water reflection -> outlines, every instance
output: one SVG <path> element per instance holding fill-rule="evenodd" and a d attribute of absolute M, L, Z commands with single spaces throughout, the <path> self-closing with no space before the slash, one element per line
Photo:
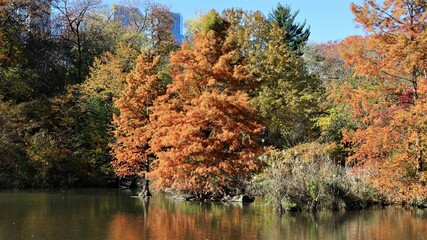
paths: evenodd
<path fill-rule="evenodd" d="M 398 208 L 394 207 L 374 210 L 337 212 L 323 212 L 316 214 L 287 213 L 282 216 L 277 215 L 260 200 L 250 205 L 226 205 L 214 203 L 194 203 L 175 201 L 162 194 L 156 194 L 149 200 L 130 198 L 131 193 L 112 190 L 88 189 L 84 190 L 50 191 L 0 191 L 0 239 L 107 239 L 111 240 L 154 239 L 427 239 L 427 210 Z"/>

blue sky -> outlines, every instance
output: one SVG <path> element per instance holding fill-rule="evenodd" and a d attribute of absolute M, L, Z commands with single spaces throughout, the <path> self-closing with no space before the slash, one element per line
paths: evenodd
<path fill-rule="evenodd" d="M 290 5 L 293 11 L 300 10 L 296 20 L 301 23 L 306 19 L 306 24 L 310 26 L 311 35 L 309 41 L 316 42 L 325 42 L 329 40 L 341 40 L 351 35 L 363 35 L 362 28 L 356 28 L 356 24 L 353 20 L 354 17 L 349 8 L 351 2 L 361 4 L 362 0 L 284 0 L 281 1 L 277 0 L 159 0 L 155 1 L 150 1 L 161 3 L 169 7 L 172 12 L 178 12 L 182 14 L 184 19 L 190 19 L 194 17 L 196 12 L 206 12 L 213 8 L 220 12 L 224 9 L 234 7 L 238 7 L 243 9 L 252 11 L 259 10 L 266 15 L 280 2 L 283 5 Z M 103 0 L 108 4 L 115 3 L 119 4 L 120 0 Z"/>

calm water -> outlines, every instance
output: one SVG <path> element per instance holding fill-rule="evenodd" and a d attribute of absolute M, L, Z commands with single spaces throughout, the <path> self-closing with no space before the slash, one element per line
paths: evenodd
<path fill-rule="evenodd" d="M 398 208 L 394 207 L 375 210 L 336 212 L 322 212 L 315 215 L 297 213 L 278 216 L 260 200 L 245 206 L 237 205 L 205 204 L 176 201 L 163 194 L 156 194 L 149 200 L 131 198 L 132 193 L 118 190 L 92 189 L 53 191 L 32 190 L 28 191 L 0 191 L 0 240 L 21 239 L 57 239 L 61 240 L 76 239 L 124 240 L 143 239 L 288 239 L 394 239 L 398 240 L 411 239 L 427 239 L 427 210 Z"/>

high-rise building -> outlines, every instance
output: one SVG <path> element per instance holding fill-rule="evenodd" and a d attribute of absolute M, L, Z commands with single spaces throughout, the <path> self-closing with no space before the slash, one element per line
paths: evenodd
<path fill-rule="evenodd" d="M 115 21 L 120 21 L 124 26 L 131 27 L 137 22 L 139 22 L 142 17 L 142 15 L 141 11 L 137 8 L 128 6 L 114 5 L 113 16 Z"/>
<path fill-rule="evenodd" d="M 136 26 L 134 24 L 143 18 L 143 16 L 141 12 L 138 8 L 126 6 L 116 5 L 114 7 L 113 16 L 115 21 L 120 21 L 123 25 L 127 27 L 132 27 Z M 169 14 L 173 21 L 172 26 L 172 34 L 177 41 L 179 45 L 183 43 L 183 18 L 181 14 L 172 12 Z"/>
<path fill-rule="evenodd" d="M 181 14 L 179 13 L 175 13 L 171 12 L 171 17 L 173 20 L 174 21 L 172 25 L 172 33 L 175 38 L 178 42 L 180 44 L 184 43 L 183 42 L 183 18 Z"/>

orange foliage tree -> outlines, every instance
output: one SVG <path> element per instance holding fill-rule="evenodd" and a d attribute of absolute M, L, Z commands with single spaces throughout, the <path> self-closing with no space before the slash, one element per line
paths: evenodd
<path fill-rule="evenodd" d="M 151 150 L 157 157 L 155 161 L 153 171 L 148 175 L 155 179 L 156 186 L 162 189 L 170 187 L 180 192 L 192 194 L 200 198 L 220 196 L 226 193 L 227 187 L 239 187 L 248 178 L 250 173 L 258 170 L 259 166 L 256 157 L 261 149 L 255 140 L 261 129 L 255 110 L 250 107 L 251 102 L 246 91 L 248 85 L 253 84 L 254 78 L 249 72 L 245 64 L 245 59 L 240 53 L 236 41 L 226 41 L 230 24 L 223 19 L 216 12 L 210 11 L 202 21 L 202 28 L 195 34 L 194 45 L 184 44 L 180 50 L 172 54 L 170 61 L 172 68 L 171 72 L 172 82 L 168 87 L 165 95 L 158 98 L 154 104 L 150 118 L 151 130 L 153 134 L 150 143 Z"/>
<path fill-rule="evenodd" d="M 114 105 L 120 112 L 113 116 L 113 121 L 116 127 L 114 134 L 117 141 L 112 145 L 112 153 L 114 157 L 112 164 L 116 174 L 120 177 L 134 175 L 145 176 L 145 173 L 149 171 L 150 155 L 148 142 L 150 138 L 148 129 L 149 125 L 149 108 L 157 97 L 165 92 L 161 85 L 162 80 L 160 72 L 158 70 L 160 60 L 160 56 L 155 56 L 149 52 L 141 54 L 138 58 L 136 68 L 128 75 L 126 86 L 121 97 L 115 101 Z"/>
<path fill-rule="evenodd" d="M 360 23 L 369 35 L 365 37 L 356 36 L 345 39 L 341 45 L 341 52 L 348 65 L 352 66 L 358 76 L 366 77 L 355 87 L 348 87 L 348 94 L 346 100 L 351 106 L 353 114 L 358 121 L 356 130 L 345 132 L 343 140 L 352 144 L 352 155 L 349 159 L 352 163 L 357 164 L 367 171 L 372 178 L 374 184 L 385 192 L 390 201 L 417 201 L 427 196 L 427 164 L 426 160 L 427 134 L 427 23 L 426 1 L 413 0 L 389 0 L 379 3 L 369 0 L 360 5 L 351 4 L 351 8 L 356 17 L 356 21 Z"/>

